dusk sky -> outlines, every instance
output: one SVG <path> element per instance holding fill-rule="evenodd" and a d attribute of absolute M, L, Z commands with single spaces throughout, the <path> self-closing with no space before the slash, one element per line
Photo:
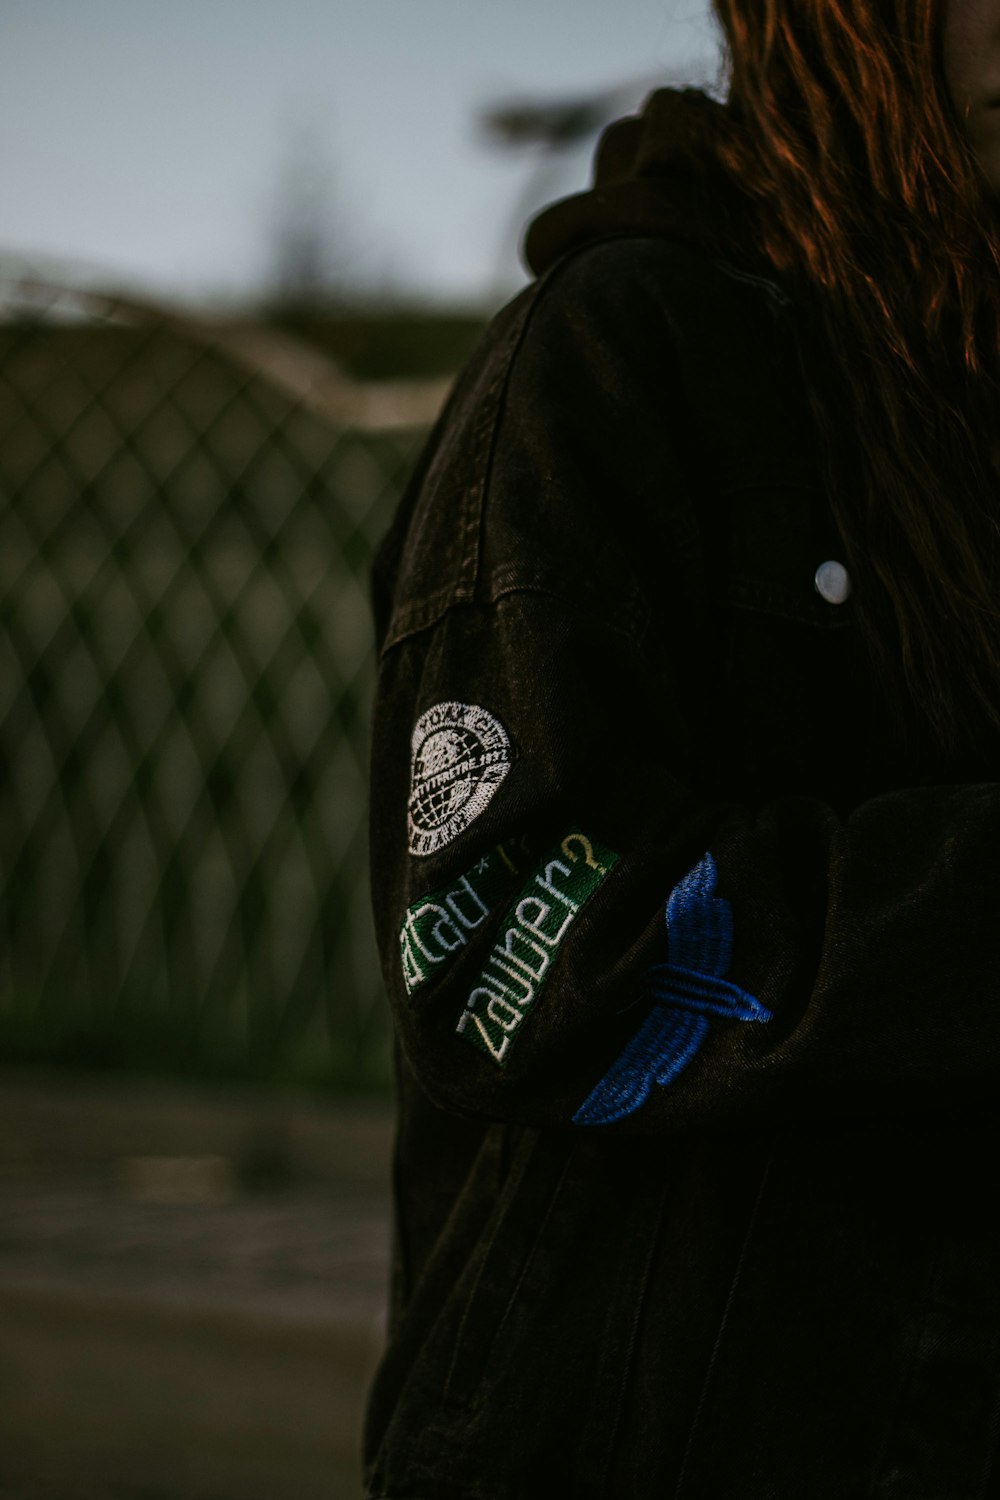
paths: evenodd
<path fill-rule="evenodd" d="M 4 0 L 0 6 L 0 253 L 63 265 L 76 278 L 123 284 L 172 298 L 238 300 L 252 295 L 273 271 L 276 223 L 294 173 L 316 184 L 324 222 L 348 281 L 439 298 L 476 301 L 516 278 L 515 222 L 534 198 L 561 195 L 586 182 L 593 141 L 534 179 L 532 154 L 504 152 L 484 141 L 475 121 L 482 107 L 513 96 L 561 97 L 624 85 L 627 110 L 658 80 L 712 83 L 717 72 L 717 45 L 704 0 Z"/>

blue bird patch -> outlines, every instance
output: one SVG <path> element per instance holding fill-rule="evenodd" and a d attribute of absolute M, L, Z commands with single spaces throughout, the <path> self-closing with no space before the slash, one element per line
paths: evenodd
<path fill-rule="evenodd" d="M 727 979 L 733 944 L 733 917 L 730 902 L 715 894 L 718 869 L 708 852 L 670 893 L 666 908 L 669 962 L 651 967 L 648 978 L 654 1005 L 635 1035 L 572 1118 L 579 1125 L 609 1124 L 638 1110 L 655 1087 L 670 1085 L 689 1064 L 709 1033 L 709 1017 L 754 1022 L 769 1022 L 772 1013 L 755 997 Z"/>

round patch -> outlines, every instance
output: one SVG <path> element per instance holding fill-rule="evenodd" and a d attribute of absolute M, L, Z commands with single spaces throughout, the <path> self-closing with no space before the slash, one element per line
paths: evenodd
<path fill-rule="evenodd" d="M 446 701 L 427 710 L 418 720 L 413 731 L 411 785 L 408 809 L 409 851 L 417 856 L 430 855 L 457 837 L 485 809 L 510 768 L 510 742 L 502 724 L 482 707 Z"/>

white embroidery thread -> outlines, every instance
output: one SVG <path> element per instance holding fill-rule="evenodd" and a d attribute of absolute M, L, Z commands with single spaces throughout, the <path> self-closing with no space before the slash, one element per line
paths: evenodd
<path fill-rule="evenodd" d="M 500 929 L 456 1026 L 456 1032 L 503 1067 L 520 1027 L 545 983 L 548 971 L 572 922 L 619 857 L 598 845 L 599 857 L 592 842 L 578 830 L 572 830 L 558 847 L 565 860 L 550 852 L 535 870 L 528 885 L 522 888 L 502 920 Z M 578 845 L 584 857 L 574 851 Z"/>
<path fill-rule="evenodd" d="M 412 734 L 411 782 L 408 809 L 408 845 L 411 855 L 428 856 L 452 841 L 484 811 L 511 766 L 510 739 L 500 722 L 481 706 L 449 702 L 434 705 L 419 717 Z"/>

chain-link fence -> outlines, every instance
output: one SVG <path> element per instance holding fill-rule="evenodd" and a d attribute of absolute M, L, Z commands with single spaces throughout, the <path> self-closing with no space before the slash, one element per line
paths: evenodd
<path fill-rule="evenodd" d="M 197 324 L 136 303 L 56 289 L 18 276 L 0 282 L 0 944 L 0 1047 L 10 1057 L 306 1079 L 371 1080 L 384 1071 L 387 1027 L 370 929 L 365 848 L 366 733 L 372 668 L 366 569 L 441 392 L 352 388 L 325 359 L 262 330 Z"/>

